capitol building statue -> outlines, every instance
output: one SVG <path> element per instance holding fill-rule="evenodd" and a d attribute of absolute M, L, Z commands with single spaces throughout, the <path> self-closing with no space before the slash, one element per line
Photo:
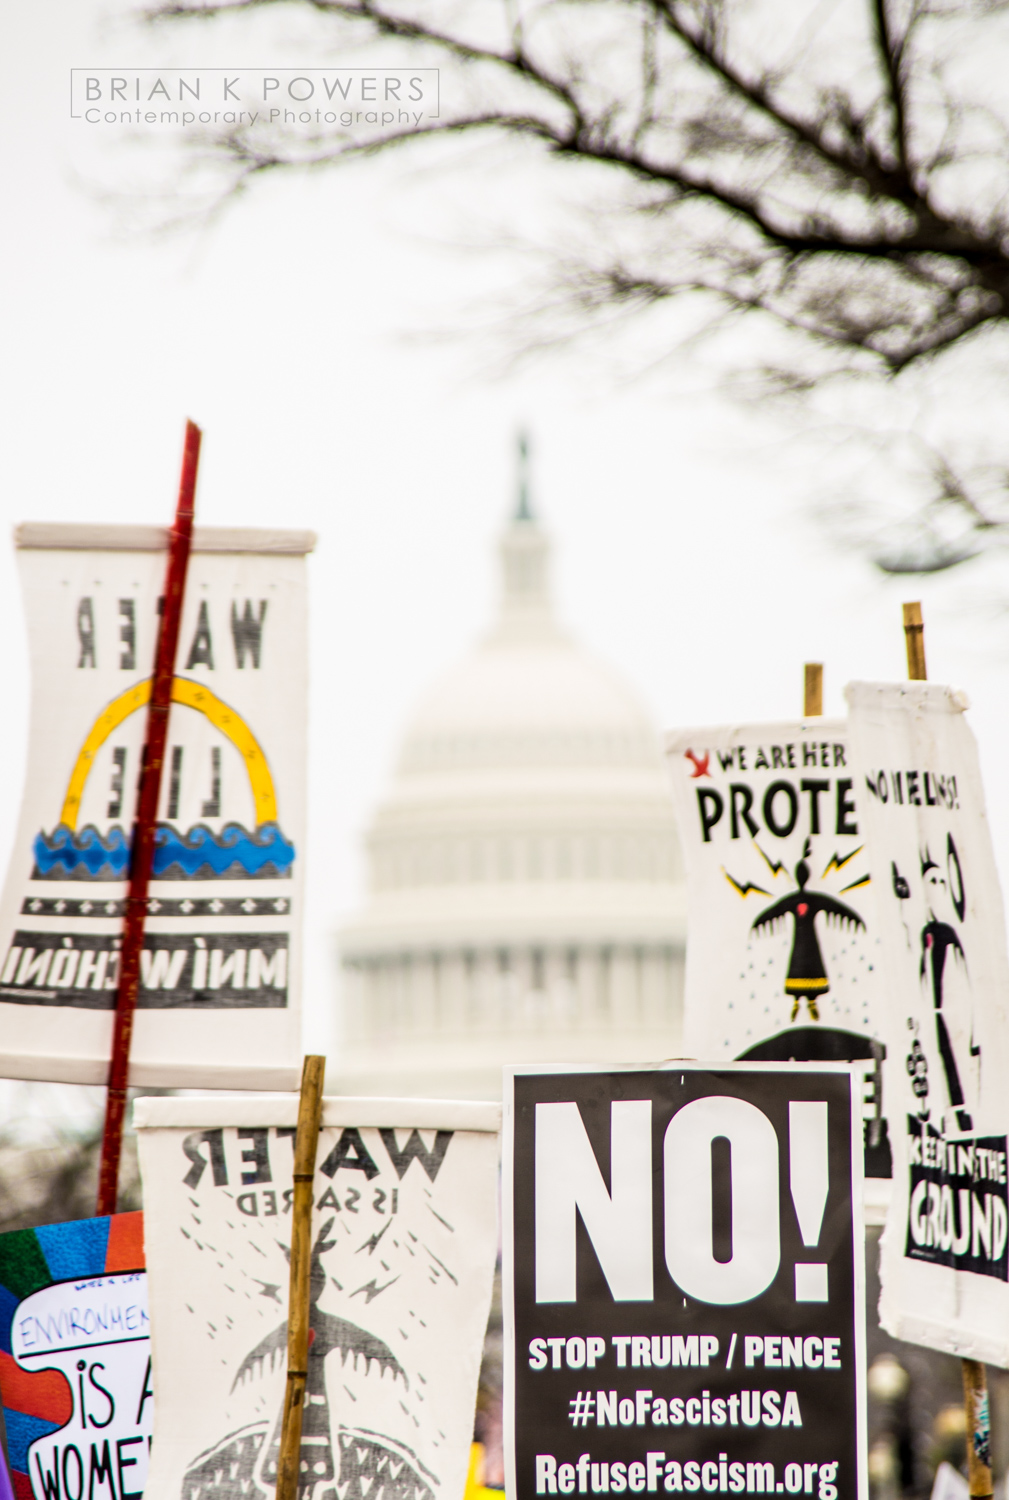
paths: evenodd
<path fill-rule="evenodd" d="M 407 728 L 391 785 L 367 833 L 368 889 L 364 907 L 340 934 L 342 1039 L 338 1085 L 346 1093 L 499 1097 L 502 1062 L 625 1062 L 659 1060 L 681 1053 L 686 887 L 656 726 L 621 677 L 575 643 L 555 618 L 550 585 L 550 541 L 530 509 L 524 474 L 516 510 L 500 541 L 501 593 L 497 621 L 473 652 L 425 695 Z"/>

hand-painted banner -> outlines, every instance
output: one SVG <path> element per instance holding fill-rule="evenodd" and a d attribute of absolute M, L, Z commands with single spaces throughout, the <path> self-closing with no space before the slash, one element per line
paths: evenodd
<path fill-rule="evenodd" d="M 0 1391 L 6 1424 L 11 1477 L 16 1500 L 140 1500 L 144 1490 L 154 1421 L 142 1214 L 133 1213 L 58 1224 L 0 1235 Z"/>
<path fill-rule="evenodd" d="M 496 1258 L 499 1105 L 350 1099 L 325 1101 L 315 1177 L 311 1273 L 311 1338 L 301 1456 L 301 1500 L 460 1500 L 468 1471 L 479 1371 Z M 141 1100 L 136 1105 L 146 1212 L 157 1422 L 146 1500 L 268 1500 L 274 1494 L 285 1378 L 293 1154 L 297 1097 Z"/>
<path fill-rule="evenodd" d="M 801 721 L 678 731 L 668 737 L 666 748 L 687 872 L 688 926 L 685 1008 L 685 1051 L 701 1059 L 855 1058 L 872 1056 L 871 1039 L 879 1035 L 878 944 L 868 912 L 870 869 L 860 817 L 861 800 L 849 760 L 845 722 L 807 718 Z"/>
<path fill-rule="evenodd" d="M 196 530 L 174 684 L 130 1076 L 135 1085 L 289 1088 L 296 1075 L 299 1044 L 306 692 L 306 599 L 304 554 L 313 544 L 309 534 Z M 153 527 L 30 526 L 18 530 L 18 554 L 28 620 L 33 686 L 28 770 L 19 827 L 0 907 L 0 1074 L 97 1084 L 107 1077 L 132 826 L 165 567 L 165 532 Z"/>
<path fill-rule="evenodd" d="M 866 1500 L 864 1307 L 859 1082 L 848 1064 L 668 1064 L 648 1069 L 507 1069 L 503 1163 L 506 1488 L 512 1500 L 579 1494 L 816 1495 L 821 1500 Z"/>
<path fill-rule="evenodd" d="M 874 891 L 886 999 L 887 1057 L 883 1084 L 893 1152 L 893 1193 L 882 1250 L 882 1326 L 901 1339 L 1009 1368 L 1009 1199 L 1007 1185 L 1009 1114 L 1009 974 L 1002 900 L 985 808 L 976 744 L 964 717 L 964 698 L 941 685 L 915 682 L 890 685 L 854 683 L 847 690 L 853 762 L 873 866 L 880 876 Z"/>

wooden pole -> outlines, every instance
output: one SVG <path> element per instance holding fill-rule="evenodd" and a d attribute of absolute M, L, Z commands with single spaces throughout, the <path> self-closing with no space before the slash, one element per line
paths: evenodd
<path fill-rule="evenodd" d="M 804 707 L 803 712 L 805 717 L 822 716 L 823 710 L 823 665 L 819 663 L 806 663 L 804 667 Z"/>
<path fill-rule="evenodd" d="M 961 1362 L 966 1419 L 966 1435 L 969 1493 L 973 1500 L 990 1500 L 993 1495 L 993 1482 L 991 1464 L 990 1424 L 989 1401 L 984 1363 L 964 1358 Z"/>
<path fill-rule="evenodd" d="M 288 1364 L 275 1500 L 297 1500 L 300 1472 L 300 1454 L 309 1343 L 311 1246 L 314 1173 L 321 1119 L 325 1056 L 308 1055 L 304 1061 L 294 1155 L 294 1188 L 291 1239 L 287 1358 Z"/>
<path fill-rule="evenodd" d="M 126 898 L 114 1026 L 100 1164 L 96 1214 L 100 1216 L 115 1213 L 131 1046 L 156 830 L 156 822 L 179 631 L 192 534 L 195 489 L 201 440 L 200 428 L 187 421 L 179 495 L 174 527 L 170 531 L 164 602 L 160 622 L 136 810 L 131 841 L 129 890 Z"/>
<path fill-rule="evenodd" d="M 990 1445 L 990 1418 L 985 1366 L 980 1361 L 961 1359 L 966 1423 L 966 1441 L 969 1493 L 973 1500 L 991 1500 L 993 1492 Z M 903 620 L 906 642 L 909 680 L 927 681 L 923 620 L 920 601 L 903 604 Z"/>
<path fill-rule="evenodd" d="M 927 675 L 923 633 L 924 629 L 920 601 L 903 604 L 903 619 L 906 642 L 908 673 L 909 680 L 927 680 Z"/>

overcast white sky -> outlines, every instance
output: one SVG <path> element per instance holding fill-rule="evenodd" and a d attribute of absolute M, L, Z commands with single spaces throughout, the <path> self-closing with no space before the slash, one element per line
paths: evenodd
<path fill-rule="evenodd" d="M 46 5 L 4 7 L 0 17 L 3 286 L 3 519 L 168 520 L 174 503 L 183 421 L 190 414 L 206 431 L 197 513 L 204 523 L 312 527 L 321 538 L 311 569 L 312 655 L 307 1043 L 327 1047 L 334 999 L 333 930 L 361 896 L 360 836 L 382 787 L 413 699 L 486 623 L 494 598 L 492 543 L 512 501 L 514 431 L 523 424 L 533 432 L 535 501 L 556 539 L 558 595 L 570 626 L 637 684 L 661 727 L 791 715 L 799 711 L 803 660 L 826 662 L 827 712 L 840 712 L 846 680 L 904 676 L 900 599 L 924 598 L 930 675 L 970 692 L 1002 867 L 1009 867 L 1009 794 L 1001 786 L 1009 632 L 976 600 L 999 583 L 995 569 L 930 584 L 885 582 L 854 554 L 838 551 L 808 515 L 824 474 L 803 466 L 778 430 L 703 392 L 692 368 L 678 362 L 633 383 L 602 353 L 572 352 L 493 378 L 490 352 L 475 333 L 435 344 L 404 337 L 422 326 L 480 325 L 464 308 L 507 284 L 507 263 L 449 243 L 465 195 L 405 158 L 331 175 L 266 183 L 211 229 L 163 242 L 114 235 L 114 215 L 86 184 L 129 182 L 115 136 L 69 119 L 69 68 L 161 60 L 197 65 L 317 61 L 258 33 L 233 57 L 199 29 L 159 42 L 130 32 L 123 0 L 51 0 Z M 28 689 L 21 612 L 10 548 L 0 550 L 0 620 L 6 732 L 0 751 L 0 863 L 4 862 L 20 795 Z M 512 172 L 515 213 L 530 211 Z"/>

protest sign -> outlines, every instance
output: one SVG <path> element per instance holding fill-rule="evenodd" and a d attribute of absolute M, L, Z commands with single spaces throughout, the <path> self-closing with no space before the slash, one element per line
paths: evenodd
<path fill-rule="evenodd" d="M 748 1054 L 780 1035 L 786 1050 L 766 1050 L 756 1056 L 843 1059 L 872 1056 L 870 1040 L 878 1035 L 878 942 L 866 909 L 870 873 L 843 721 L 808 719 L 791 722 L 676 731 L 667 738 L 666 750 L 687 874 L 688 930 L 684 1015 L 684 1051 L 697 1058 L 726 1060 Z"/>
<path fill-rule="evenodd" d="M 848 1500 L 867 1495 L 865 1470 L 863 1249 L 861 1219 L 861 1135 L 854 1074 L 840 1064 L 732 1064 L 715 1068 L 679 1063 L 647 1070 L 508 1069 L 503 1160 L 506 1484 L 515 1500 L 547 1495 L 647 1493 L 786 1494 Z"/>
<path fill-rule="evenodd" d="M 468 1471 L 478 1378 L 497 1248 L 498 1105 L 353 1099 L 326 1100 L 316 1162 L 312 1238 L 310 1343 L 301 1453 L 302 1500 L 459 1500 Z M 298 1098 L 278 1095 L 271 1099 L 146 1099 L 135 1106 L 145 1198 L 157 1420 L 146 1500 L 256 1500 L 275 1491 L 285 1379 L 294 1132 Z"/>
<path fill-rule="evenodd" d="M 290 1087 L 297 1077 L 300 1025 L 302 875 L 305 825 L 306 620 L 305 555 L 314 542 L 308 533 L 196 529 L 180 635 L 132 1051 L 131 1084 L 169 1086 Z M 108 1073 L 132 825 L 165 566 L 165 531 L 154 527 L 25 525 L 16 534 L 32 663 L 32 710 L 27 775 L 19 825 L 0 907 L 0 1071 L 6 1076 L 100 1083 Z"/>
<path fill-rule="evenodd" d="M 942 685 L 913 682 L 889 685 L 854 683 L 847 688 L 853 760 L 874 869 L 880 872 L 874 895 L 885 977 L 887 1048 L 884 1083 L 893 1153 L 893 1191 L 881 1255 L 881 1322 L 895 1337 L 1004 1367 L 1009 1366 L 1009 1201 L 1007 1197 L 1007 1136 L 1009 1113 L 1004 1080 L 1009 1076 L 1009 977 L 1002 900 L 985 808 L 976 744 L 964 717 L 965 699 Z"/>
<path fill-rule="evenodd" d="M 4 1406 L 12 1483 L 16 1500 L 137 1500 L 145 1486 L 153 1418 L 149 1331 L 142 1214 L 132 1213 L 52 1225 L 0 1235 L 0 1396 Z"/>

